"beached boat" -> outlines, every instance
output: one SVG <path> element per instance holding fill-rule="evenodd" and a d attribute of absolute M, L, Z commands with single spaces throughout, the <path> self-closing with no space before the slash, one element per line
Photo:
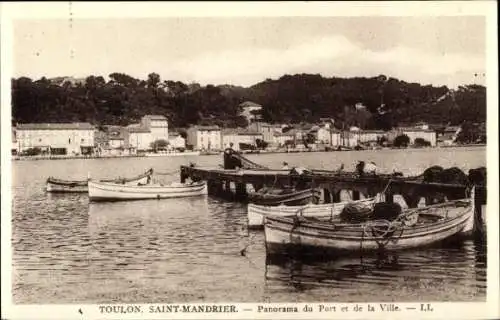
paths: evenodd
<path fill-rule="evenodd" d="M 205 182 L 181 183 L 172 183 L 168 185 L 156 184 L 134 185 L 118 184 L 114 183 L 93 181 L 91 179 L 88 183 L 89 191 L 89 197 L 90 201 L 110 201 L 131 200 L 154 199 L 160 199 L 206 195 L 207 193 L 207 187 Z"/>
<path fill-rule="evenodd" d="M 470 233 L 474 225 L 474 201 L 470 199 L 461 199 L 417 209 L 407 209 L 393 221 L 383 220 L 373 220 L 360 223 L 348 223 L 331 221 L 324 219 L 295 216 L 290 217 L 266 216 L 265 227 L 265 233 L 266 249 L 268 254 L 282 254 L 290 251 L 307 253 L 321 250 L 339 252 L 355 252 L 380 249 L 389 250 L 397 250 L 415 248 L 433 244 L 450 238 L 454 236 Z"/>
<path fill-rule="evenodd" d="M 320 195 L 320 190 L 314 189 L 296 190 L 292 188 L 289 189 L 285 188 L 275 189 L 277 188 L 262 188 L 261 190 L 249 194 L 248 198 L 250 202 L 255 204 L 271 206 L 286 205 L 301 205 L 306 204 L 318 199 Z"/>
<path fill-rule="evenodd" d="M 46 191 L 54 193 L 88 193 L 88 180 L 66 180 L 49 177 L 46 182 Z M 101 180 L 103 182 L 109 182 L 125 184 L 142 184 L 147 183 L 148 179 L 153 173 L 153 169 L 149 169 L 148 171 L 135 177 L 129 178 L 117 178 L 113 179 Z"/>
<path fill-rule="evenodd" d="M 376 198 L 369 198 L 360 200 L 334 203 L 320 204 L 309 204 L 297 206 L 288 206 L 284 205 L 274 206 L 266 206 L 249 203 L 247 207 L 248 223 L 248 228 L 256 228 L 263 227 L 264 223 L 265 217 L 269 215 L 278 216 L 291 216 L 300 215 L 306 217 L 331 217 L 329 218 L 337 217 L 348 204 L 357 204 L 367 206 L 372 206 L 375 204 Z"/>

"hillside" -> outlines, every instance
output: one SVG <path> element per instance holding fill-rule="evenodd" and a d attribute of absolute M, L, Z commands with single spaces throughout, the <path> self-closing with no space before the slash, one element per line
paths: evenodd
<path fill-rule="evenodd" d="M 402 122 L 409 123 L 421 121 L 432 123 L 444 123 L 459 124 L 464 121 L 483 122 L 486 118 L 486 87 L 471 84 L 452 91 L 445 86 L 439 87 L 410 83 L 383 76 L 371 78 L 330 78 L 309 74 L 286 75 L 276 80 L 269 79 L 247 88 L 238 86 L 186 84 L 178 81 L 161 81 L 159 74 L 151 73 L 146 80 L 137 79 L 121 73 L 112 73 L 107 83 L 102 77 L 88 76 L 83 83 L 65 82 L 61 84 L 44 78 L 35 81 L 24 77 L 12 80 L 13 122 L 51 122 L 86 121 L 96 124 L 126 124 L 136 121 L 145 114 L 162 114 L 168 116 L 173 127 L 186 126 L 192 124 L 215 124 L 232 127 L 245 125 L 246 120 L 239 115 L 241 111 L 238 106 L 243 101 L 253 101 L 263 106 L 262 117 L 268 122 L 313 122 L 323 117 L 335 118 L 337 125 L 355 125 L 365 128 L 387 129 Z"/>

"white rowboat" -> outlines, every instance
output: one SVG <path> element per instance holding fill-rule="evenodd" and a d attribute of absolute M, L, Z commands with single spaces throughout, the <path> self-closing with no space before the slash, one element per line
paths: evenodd
<path fill-rule="evenodd" d="M 266 249 L 268 254 L 275 254 L 292 249 L 302 249 L 306 252 L 311 249 L 316 249 L 346 252 L 354 252 L 362 250 L 397 250 L 415 248 L 430 245 L 447 239 L 457 235 L 464 235 L 470 233 L 474 226 L 474 196 L 469 199 L 456 200 L 422 208 L 410 209 L 405 210 L 400 216 L 406 219 L 397 219 L 391 222 L 384 220 L 374 220 L 361 223 L 349 223 L 325 221 L 297 216 L 287 217 L 267 216 L 265 223 L 265 233 Z M 409 217 L 415 218 L 406 220 Z"/>
<path fill-rule="evenodd" d="M 89 181 L 88 184 L 90 201 L 110 201 L 131 200 L 154 199 L 160 199 L 206 195 L 207 193 L 207 187 L 205 182 L 181 183 L 174 183 L 167 185 L 156 184 L 138 185 L 126 185 L 93 181 Z"/>
<path fill-rule="evenodd" d="M 263 227 L 265 218 L 267 215 L 280 216 L 288 216 L 301 215 L 305 217 L 335 217 L 339 215 L 347 204 L 354 204 L 354 203 L 367 206 L 375 204 L 376 198 L 367 198 L 362 200 L 323 204 L 310 204 L 298 206 L 288 206 L 284 205 L 276 206 L 268 206 L 253 204 L 248 204 L 247 208 L 248 222 L 248 228 L 254 228 Z"/>

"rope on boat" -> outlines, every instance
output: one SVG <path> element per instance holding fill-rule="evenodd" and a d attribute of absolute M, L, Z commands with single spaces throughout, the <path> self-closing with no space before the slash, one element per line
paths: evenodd
<path fill-rule="evenodd" d="M 365 236 L 369 231 L 374 238 L 380 249 L 382 249 L 390 242 L 396 243 L 402 235 L 404 231 L 404 226 L 410 226 L 414 225 L 417 221 L 418 217 L 418 211 L 412 210 L 398 216 L 395 220 L 389 221 L 384 219 L 371 221 L 364 225 L 360 243 L 360 252 L 363 246 L 362 246 Z M 397 231 L 401 231 L 397 235 L 396 234 Z"/>

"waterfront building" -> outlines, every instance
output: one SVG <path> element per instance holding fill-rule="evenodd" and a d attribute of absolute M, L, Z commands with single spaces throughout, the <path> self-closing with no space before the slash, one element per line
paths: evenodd
<path fill-rule="evenodd" d="M 16 128 L 16 138 L 19 152 L 37 148 L 43 153 L 48 154 L 73 155 L 90 154 L 93 152 L 94 144 L 94 132 L 95 128 L 89 123 L 40 123 L 18 124 Z"/>
<path fill-rule="evenodd" d="M 151 149 L 151 144 L 154 140 L 152 136 L 150 131 L 146 128 L 141 126 L 129 126 L 125 129 L 128 133 L 128 147 L 129 147 L 135 150 L 135 152 L 140 151 L 146 151 Z"/>
<path fill-rule="evenodd" d="M 349 131 L 344 131 L 340 133 L 341 146 L 354 147 L 362 145 L 369 145 L 376 144 L 379 140 L 379 139 L 383 137 L 385 133 L 381 130 L 362 130 L 356 127 L 351 127 Z"/>
<path fill-rule="evenodd" d="M 146 151 L 151 149 L 151 145 L 156 141 L 161 140 L 169 141 L 168 122 L 167 118 L 162 115 L 144 115 L 141 120 L 140 123 L 132 124 L 126 127 L 127 132 L 125 136 L 126 141 L 125 146 L 136 150 L 137 151 Z"/>
<path fill-rule="evenodd" d="M 436 146 L 437 140 L 437 136 L 436 131 L 428 129 L 423 129 L 419 127 L 398 127 L 389 132 L 387 136 L 389 141 L 393 141 L 397 136 L 402 135 L 407 135 L 410 141 L 410 145 L 415 143 L 415 139 L 421 138 L 429 142 L 432 147 Z"/>
<path fill-rule="evenodd" d="M 168 141 L 169 143 L 170 149 L 185 149 L 186 147 L 186 141 L 179 133 L 175 132 L 170 132 Z"/>
<path fill-rule="evenodd" d="M 125 140 L 123 136 L 118 133 L 117 135 L 111 135 L 108 139 L 109 147 L 112 149 L 123 149 L 125 146 Z"/>
<path fill-rule="evenodd" d="M 247 146 L 257 147 L 257 140 L 263 140 L 263 134 L 255 131 L 242 129 L 222 129 L 222 143 L 224 147 L 229 147 L 231 143 L 234 144 L 232 148 L 236 151 L 242 150 L 242 147 L 246 145 Z"/>
<path fill-rule="evenodd" d="M 407 128 L 409 129 L 404 129 L 402 132 L 408 136 L 410 140 L 410 144 L 413 144 L 415 141 L 415 139 L 420 138 L 430 142 L 430 145 L 434 147 L 435 146 L 437 141 L 436 132 L 432 130 L 416 128 Z"/>
<path fill-rule="evenodd" d="M 273 143 L 281 147 L 288 143 L 292 143 L 295 144 L 296 138 L 296 132 L 292 132 L 294 131 L 292 130 L 289 131 L 284 133 L 281 133 L 277 132 L 273 134 Z"/>
<path fill-rule="evenodd" d="M 332 143 L 332 136 L 330 123 L 325 123 L 319 127 L 317 131 L 317 142 L 326 145 L 331 145 Z"/>
<path fill-rule="evenodd" d="M 263 140 L 271 144 L 274 140 L 274 133 L 278 132 L 278 133 L 282 132 L 282 125 L 278 124 L 271 124 L 263 122 L 257 121 L 253 121 L 248 127 L 249 130 L 255 131 L 261 133 L 263 136 Z"/>
<path fill-rule="evenodd" d="M 455 142 L 461 130 L 461 126 L 446 126 L 438 133 L 437 134 L 437 141 L 439 144 L 446 145 L 453 145 Z"/>
<path fill-rule="evenodd" d="M 220 127 L 215 125 L 211 126 L 196 126 L 191 127 L 187 129 L 187 143 L 192 146 L 194 150 L 223 150 L 222 142 L 221 131 Z"/>
<path fill-rule="evenodd" d="M 168 130 L 168 121 L 166 117 L 162 115 L 145 115 L 141 120 L 141 127 L 148 129 L 150 131 L 152 142 L 158 140 L 163 140 L 168 141 L 169 137 Z"/>
<path fill-rule="evenodd" d="M 128 140 L 129 142 L 128 132 L 125 128 L 120 126 L 106 125 L 104 127 L 104 131 L 99 131 L 95 133 L 95 150 L 98 155 L 103 156 L 121 156 L 128 155 L 136 153 L 136 149 L 128 145 Z"/>
<path fill-rule="evenodd" d="M 342 146 L 342 138 L 341 131 L 334 128 L 333 127 L 330 131 L 330 145 L 335 147 Z"/>

